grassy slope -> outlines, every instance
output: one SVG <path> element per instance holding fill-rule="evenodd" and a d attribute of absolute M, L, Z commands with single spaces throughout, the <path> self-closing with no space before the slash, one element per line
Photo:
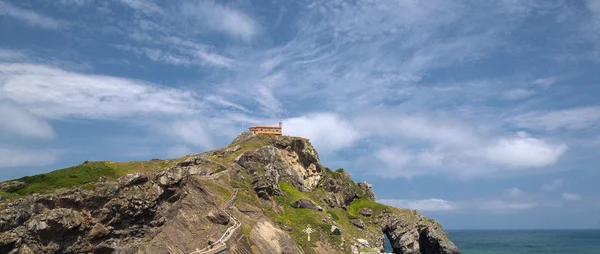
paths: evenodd
<path fill-rule="evenodd" d="M 113 181 L 120 177 L 130 173 L 143 172 L 159 172 L 165 168 L 174 165 L 178 162 L 183 160 L 183 158 L 172 160 L 133 161 L 127 162 L 108 162 L 102 161 L 88 162 L 72 167 L 57 170 L 47 173 L 24 177 L 6 182 L 15 181 L 25 182 L 22 186 L 11 188 L 5 191 L 0 191 L 0 194 L 4 199 L 11 200 L 35 193 L 51 193 L 59 190 L 78 187 L 85 188 L 93 188 L 95 183 L 100 177 L 104 177 L 109 181 Z"/>

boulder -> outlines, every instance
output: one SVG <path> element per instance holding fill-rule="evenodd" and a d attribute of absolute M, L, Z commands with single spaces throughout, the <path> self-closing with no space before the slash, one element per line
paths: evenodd
<path fill-rule="evenodd" d="M 336 203 L 332 197 L 329 197 L 322 200 L 331 208 L 335 208 L 336 207 Z"/>
<path fill-rule="evenodd" d="M 332 225 L 330 230 L 332 234 L 337 235 L 341 235 L 341 231 L 340 230 L 337 226 L 333 225 Z"/>
<path fill-rule="evenodd" d="M 102 237 L 106 235 L 109 231 L 104 225 L 100 223 L 96 223 L 92 228 L 89 233 L 89 236 L 93 239 L 101 238 Z"/>
<path fill-rule="evenodd" d="M 359 214 L 365 217 L 369 217 L 372 216 L 373 212 L 372 209 L 364 207 L 359 210 Z"/>
<path fill-rule="evenodd" d="M 0 190 L 6 191 L 12 188 L 16 188 L 20 187 L 25 184 L 24 182 L 13 180 L 14 181 L 10 181 L 0 182 Z"/>
<path fill-rule="evenodd" d="M 226 225 L 229 223 L 229 217 L 223 212 L 218 210 L 214 210 L 210 212 L 209 213 L 206 217 L 213 223 L 217 224 Z"/>
<path fill-rule="evenodd" d="M 148 177 L 143 175 L 137 174 L 128 174 L 125 176 L 120 178 L 119 181 L 122 187 L 127 187 L 142 184 L 148 181 L 149 179 Z"/>
<path fill-rule="evenodd" d="M 372 184 L 366 183 L 368 182 L 363 181 L 363 182 L 358 183 L 359 188 L 361 188 L 365 193 L 364 199 L 365 198 L 372 200 L 375 200 L 376 198 L 374 193 L 372 189 Z"/>
<path fill-rule="evenodd" d="M 320 206 L 316 205 L 318 206 L 315 206 L 315 209 L 318 211 L 323 211 L 324 209 Z"/>
<path fill-rule="evenodd" d="M 208 244 L 211 245 L 217 242 L 217 239 L 213 237 L 209 237 L 208 240 Z"/>
<path fill-rule="evenodd" d="M 291 205 L 292 207 L 297 208 L 303 208 L 310 209 L 314 208 L 315 205 L 314 204 L 311 200 L 303 198 L 301 198 L 291 203 Z"/>
<path fill-rule="evenodd" d="M 355 226 L 361 229 L 364 229 L 365 227 L 365 225 L 363 221 L 359 219 L 353 219 L 349 221 Z"/>
<path fill-rule="evenodd" d="M 367 240 L 363 239 L 356 239 L 358 243 L 364 246 L 369 246 L 369 242 Z"/>

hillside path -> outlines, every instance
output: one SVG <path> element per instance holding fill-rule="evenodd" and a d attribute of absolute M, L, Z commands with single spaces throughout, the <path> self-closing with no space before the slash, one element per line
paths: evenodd
<path fill-rule="evenodd" d="M 238 189 L 236 188 L 229 199 L 220 206 L 220 209 L 224 212 L 229 216 L 230 220 L 234 221 L 234 224 L 227 229 L 224 233 L 219 240 L 215 241 L 213 244 L 193 253 L 196 254 L 208 254 L 219 253 L 228 249 L 228 242 L 234 234 L 236 230 L 237 230 L 241 227 L 241 223 L 237 219 L 237 218 L 227 211 L 227 207 L 231 206 L 236 197 L 238 193 Z"/>

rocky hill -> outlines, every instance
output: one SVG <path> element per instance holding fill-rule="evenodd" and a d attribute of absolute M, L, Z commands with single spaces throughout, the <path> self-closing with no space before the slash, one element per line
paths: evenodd
<path fill-rule="evenodd" d="M 342 169 L 333 171 L 320 164 L 318 154 L 309 142 L 301 138 L 281 136 L 260 136 L 244 133 L 224 148 L 171 160 L 154 160 L 143 162 L 86 162 L 78 166 L 0 183 L 0 253 L 295 253 L 379 253 L 383 251 L 384 233 L 391 240 L 395 253 L 460 253 L 437 222 L 421 215 L 418 211 L 396 208 L 377 203 L 369 183 L 354 183 Z M 310 243 L 304 230 L 310 224 L 313 230 Z"/>

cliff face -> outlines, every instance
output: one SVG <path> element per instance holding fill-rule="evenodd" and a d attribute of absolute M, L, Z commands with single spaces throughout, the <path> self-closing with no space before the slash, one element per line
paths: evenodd
<path fill-rule="evenodd" d="M 383 248 L 383 234 L 389 237 L 396 253 L 459 253 L 437 222 L 422 216 L 415 211 L 390 207 L 375 202 L 375 196 L 367 182 L 355 183 L 344 170 L 332 171 L 320 164 L 317 152 L 308 141 L 298 138 L 275 136 L 256 136 L 243 134 L 227 147 L 163 163 L 167 167 L 160 170 L 146 170 L 148 166 L 124 166 L 117 163 L 94 162 L 115 170 L 110 177 L 101 177 L 70 189 L 44 189 L 43 194 L 23 194 L 30 179 L 4 182 L 0 184 L 4 198 L 0 215 L 0 253 L 215 253 L 205 250 L 213 248 L 227 249 L 231 253 L 304 253 L 309 249 L 314 253 L 379 253 Z M 315 230 L 309 243 L 303 230 L 309 223 Z"/>

